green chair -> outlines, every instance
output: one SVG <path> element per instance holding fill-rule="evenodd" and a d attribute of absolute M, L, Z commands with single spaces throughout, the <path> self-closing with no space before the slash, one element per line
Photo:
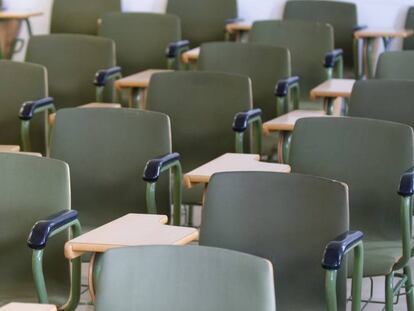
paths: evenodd
<path fill-rule="evenodd" d="M 157 184 L 157 194 L 158 210 L 147 210 L 146 197 L 146 187 L 147 183 L 141 180 L 142 173 L 148 160 L 167 155 L 169 164 L 176 164 L 173 169 L 177 172 L 180 168 L 177 160 L 179 155 L 171 154 L 171 139 L 169 118 L 164 114 L 142 111 L 135 109 L 113 109 L 97 108 L 85 109 L 74 108 L 58 110 L 56 118 L 56 122 L 52 132 L 51 147 L 51 157 L 62 160 L 69 164 L 71 172 L 72 205 L 79 213 L 79 217 L 85 229 L 89 230 L 109 222 L 128 213 L 156 213 L 171 216 L 170 205 L 170 183 L 168 173 L 161 177 Z M 175 184 L 174 200 L 181 201 L 181 182 L 179 179 Z M 175 211 L 174 216 L 179 219 L 179 204 L 175 204 Z M 181 172 L 174 174 L 180 179 Z"/>
<path fill-rule="evenodd" d="M 17 118 L 21 105 L 26 101 L 42 99 L 48 95 L 46 69 L 39 65 L 2 60 L 0 63 L 0 125 L 2 130 L 0 132 L 0 144 L 9 145 L 21 145 L 20 129 L 20 125 Z M 32 126 L 33 138 L 40 138 L 33 141 L 33 150 L 37 152 L 44 152 L 45 148 L 45 142 L 41 139 L 44 134 L 43 127 L 42 118 L 35 118 Z"/>
<path fill-rule="evenodd" d="M 350 116 L 385 120 L 402 123 L 414 127 L 414 113 L 412 100 L 414 97 L 414 81 L 404 80 L 366 80 L 364 81 L 357 81 L 353 88 L 348 114 Z"/>
<path fill-rule="evenodd" d="M 318 22 L 330 24 L 334 28 L 335 47 L 343 50 L 345 75 L 347 77 L 358 77 L 359 73 L 354 71 L 359 67 L 358 57 L 359 53 L 355 55 L 354 44 L 353 35 L 354 31 L 362 28 L 358 25 L 357 6 L 353 3 L 335 1 L 317 0 L 312 1 L 298 0 L 286 1 L 286 4 L 283 15 L 283 19 L 288 20 L 300 20 Z"/>
<path fill-rule="evenodd" d="M 375 79 L 397 79 L 414 80 L 414 51 L 393 51 L 391 52 L 386 52 L 381 54 L 378 61 Z"/>
<path fill-rule="evenodd" d="M 97 35 L 98 29 L 98 19 L 104 14 L 108 12 L 121 12 L 121 0 L 90 0 L 86 1 L 82 0 L 54 0 L 53 3 L 51 21 L 51 33 L 66 33 L 92 35 Z"/>
<path fill-rule="evenodd" d="M 288 112 L 290 108 L 289 97 L 293 97 L 293 108 L 298 109 L 300 101 L 301 109 L 314 109 L 318 107 L 317 103 L 309 103 L 309 94 L 312 89 L 324 81 L 333 77 L 342 77 L 343 67 L 342 54 L 342 50 L 334 50 L 334 38 L 333 29 L 330 25 L 313 22 L 288 20 L 282 21 L 258 21 L 254 23 L 250 34 L 249 41 L 253 43 L 257 43 L 270 44 L 289 49 L 291 54 L 292 70 L 293 77 L 287 78 L 279 83 L 275 92 L 279 102 L 278 106 L 278 115 L 283 114 Z M 328 113 L 332 113 L 333 104 L 331 101 L 327 104 Z M 299 78 L 300 80 L 300 93 L 299 90 Z M 288 96 L 292 92 L 293 96 Z"/>
<path fill-rule="evenodd" d="M 179 18 L 173 15 L 167 14 L 141 13 L 108 13 L 102 16 L 99 32 L 100 36 L 106 37 L 115 41 L 117 49 L 117 63 L 122 67 L 124 75 L 130 75 L 148 69 L 164 69 L 175 66 L 168 66 L 165 51 L 168 46 L 172 43 L 181 40 L 181 27 Z"/>
<path fill-rule="evenodd" d="M 232 74 L 207 72 L 176 72 L 157 74 L 152 77 L 148 90 L 147 109 L 167 114 L 171 119 L 171 125 L 173 141 L 173 150 L 180 154 L 184 173 L 188 172 L 203 164 L 216 158 L 228 152 L 243 152 L 243 138 L 248 138 L 247 127 L 248 123 L 252 122 L 254 127 L 257 140 L 261 139 L 261 126 L 260 111 L 252 110 L 252 98 L 251 83 L 249 77 Z M 184 192 L 184 204 L 200 204 L 203 188 L 199 186 Z M 260 153 L 260 141 L 255 151 Z M 232 129 L 232 124 L 234 117 L 236 121 Z M 236 149 L 235 146 L 235 131 L 236 133 Z"/>
<path fill-rule="evenodd" d="M 166 12 L 178 16 L 181 21 L 183 38 L 185 38 L 190 41 L 191 47 L 196 47 L 201 45 L 202 43 L 214 41 L 223 41 L 225 38 L 225 24 L 231 20 L 237 18 L 237 0 L 231 0 L 168 0 L 167 5 Z"/>
<path fill-rule="evenodd" d="M 200 310 L 257 311 L 275 311 L 273 272 L 271 265 L 267 260 L 250 255 L 222 249 L 197 246 L 145 246 L 117 249 L 108 251 L 100 259 L 102 268 L 97 282 L 96 311 L 123 310 L 148 310 L 159 311 L 163 310 L 180 311 Z"/>
<path fill-rule="evenodd" d="M 80 226 L 76 216 L 76 211 L 71 210 L 70 199 L 70 190 L 69 169 L 68 165 L 60 161 L 27 155 L 2 153 L 0 157 L 1 184 L 0 191 L 0 222 L 1 226 L 0 243 L 1 250 L 0 261 L 0 306 L 12 301 L 52 303 L 60 306 L 64 305 L 61 310 L 74 310 L 74 306 L 78 303 L 80 294 L 80 287 L 76 285 L 80 280 L 80 260 L 74 260 L 70 265 L 64 257 L 63 250 L 64 243 L 69 237 L 68 232 L 70 228 L 73 236 L 80 235 Z M 33 252 L 27 247 L 26 241 Z M 43 221 L 37 221 L 48 216 Z M 36 223 L 31 231 L 32 226 Z"/>
<path fill-rule="evenodd" d="M 306 118 L 298 121 L 294 129 L 290 153 L 290 163 L 292 172 L 320 176 L 345 182 L 349 186 L 350 218 L 350 229 L 364 231 L 364 277 L 385 276 L 386 310 L 393 310 L 393 298 L 404 285 L 406 293 L 408 311 L 414 308 L 411 270 L 409 262 L 411 255 L 411 217 L 412 213 L 411 200 L 414 187 L 414 170 L 403 172 L 414 165 L 413 129 L 407 125 L 386 121 L 358 118 Z M 393 282 L 395 278 L 399 279 L 394 289 Z M 401 182 L 397 195 L 397 186 L 402 175 Z"/>
<path fill-rule="evenodd" d="M 346 300 L 346 267 L 341 269 L 345 254 L 355 247 L 357 267 L 354 271 L 353 288 L 353 311 L 360 310 L 363 251 L 362 240 L 363 235 L 360 231 L 349 232 L 348 188 L 345 184 L 327 179 L 304 175 L 261 172 L 230 172 L 215 174 L 210 180 L 205 198 L 200 233 L 200 245 L 225 248 L 248 253 L 268 259 L 272 262 L 275 272 L 275 290 L 277 310 L 345 310 Z"/>
<path fill-rule="evenodd" d="M 276 100 L 274 94 L 274 90 L 278 81 L 291 76 L 290 55 L 288 49 L 262 44 L 246 43 L 224 42 L 216 42 L 214 43 L 206 43 L 201 46 L 198 68 L 201 71 L 211 71 L 232 73 L 249 76 L 252 82 L 253 98 L 254 106 L 262 110 L 262 120 L 269 120 L 276 117 Z"/>
<path fill-rule="evenodd" d="M 414 7 L 410 7 L 408 10 L 406 19 L 405 28 L 408 29 L 414 29 Z M 411 35 L 410 37 L 405 38 L 403 42 L 403 49 L 406 50 L 414 50 L 414 39 Z"/>
<path fill-rule="evenodd" d="M 113 102 L 112 91 L 108 87 L 108 93 L 106 97 L 102 95 L 105 84 L 110 78 L 119 77 L 120 68 L 116 67 L 115 52 L 115 43 L 109 39 L 92 36 L 68 34 L 52 34 L 32 37 L 29 42 L 25 61 L 40 64 L 45 66 L 48 72 L 48 79 L 50 96 L 54 98 L 58 109 L 68 107 L 72 107 L 92 102 L 101 101 Z M 95 77 L 95 87 L 93 83 Z"/>

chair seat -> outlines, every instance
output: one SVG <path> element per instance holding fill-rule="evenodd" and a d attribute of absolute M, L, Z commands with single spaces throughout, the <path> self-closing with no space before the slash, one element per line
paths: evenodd
<path fill-rule="evenodd" d="M 401 240 L 393 241 L 364 240 L 364 277 L 376 276 L 380 276 L 387 275 L 392 272 L 395 265 L 402 257 L 402 244 Z M 348 270 L 348 277 L 352 276 L 353 259 L 351 254 L 349 257 Z"/>

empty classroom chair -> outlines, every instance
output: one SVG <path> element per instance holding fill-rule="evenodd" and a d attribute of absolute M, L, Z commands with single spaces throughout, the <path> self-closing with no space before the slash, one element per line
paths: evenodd
<path fill-rule="evenodd" d="M 171 155 L 171 138 L 169 118 L 164 114 L 142 111 L 135 109 L 101 109 L 97 108 L 85 109 L 74 108 L 57 111 L 56 122 L 52 133 L 50 158 L 60 159 L 68 163 L 71 169 L 72 205 L 79 213 L 79 218 L 85 229 L 89 230 L 107 223 L 128 213 L 147 213 L 146 196 L 146 184 L 141 178 L 147 161 L 160 156 Z M 164 174 L 159 180 L 157 187 L 157 213 L 171 216 L 170 201 L 169 174 Z M 176 188 L 181 189 L 181 184 L 175 184 Z M 175 215 L 179 216 L 179 208 Z M 176 159 L 170 159 L 170 164 Z"/>
<path fill-rule="evenodd" d="M 168 0 L 166 12 L 168 13 L 176 15 L 180 18 L 182 27 L 182 35 L 184 39 L 189 40 L 192 47 L 200 46 L 203 42 L 219 41 L 223 41 L 225 37 L 225 26 L 227 20 L 237 18 L 237 0 L 211 0 L 207 1 L 203 0 Z"/>
<path fill-rule="evenodd" d="M 114 40 L 117 50 L 117 64 L 122 67 L 124 75 L 130 75 L 148 69 L 165 69 L 168 67 L 167 60 L 165 53 L 167 47 L 171 44 L 181 40 L 181 27 L 179 18 L 173 15 L 167 14 L 141 13 L 108 13 L 102 16 L 99 31 L 99 35 Z"/>
<path fill-rule="evenodd" d="M 1 249 L 0 258 L 0 306 L 13 301 L 51 303 L 60 306 L 69 303 L 61 310 L 73 310 L 79 300 L 80 292 L 79 282 L 80 278 L 80 260 L 74 260 L 71 264 L 64 258 L 63 249 L 70 228 L 74 237 L 80 234 L 80 225 L 76 218 L 76 212 L 71 210 L 70 199 L 70 191 L 69 168 L 67 164 L 60 161 L 33 156 L 2 153 L 0 157 L 0 203 L 0 222 L 1 226 L 0 245 Z M 28 240 L 31 229 L 38 220 L 39 222 L 34 228 Z M 33 255 L 27 245 L 32 248 Z"/>
<path fill-rule="evenodd" d="M 336 67 L 337 76 L 341 77 L 340 60 L 342 56 L 340 52 L 334 51 L 334 38 L 333 29 L 330 25 L 312 22 L 286 20 L 284 21 L 259 21 L 254 23 L 250 34 L 249 41 L 253 43 L 257 43 L 270 44 L 289 49 L 291 54 L 292 72 L 292 77 L 280 82 L 277 88 L 276 93 L 282 103 L 279 114 L 285 113 L 289 110 L 287 97 L 291 88 L 297 88 L 300 83 L 300 105 L 297 100 L 293 105 L 295 109 L 298 109 L 298 103 L 301 109 L 318 109 L 318 105 L 314 102 L 310 103 L 309 96 L 310 90 L 333 76 L 329 73 Z"/>
<path fill-rule="evenodd" d="M 373 80 L 357 81 L 353 88 L 351 99 L 350 101 L 348 115 L 354 117 L 359 117 L 385 120 L 402 123 L 414 127 L 414 105 L 413 101 L 414 95 L 414 81 L 406 80 L 377 80 Z"/>
<path fill-rule="evenodd" d="M 181 161 L 184 172 L 188 172 L 203 164 L 216 158 L 227 152 L 235 152 L 235 132 L 232 128 L 233 120 L 238 113 L 252 110 L 252 93 L 250 79 L 246 76 L 224 73 L 202 72 L 176 72 L 174 73 L 163 73 L 154 75 L 150 82 L 147 100 L 147 109 L 167 114 L 171 119 L 173 150 L 181 155 Z M 199 186 L 184 192 L 184 204 L 200 204 L 203 187 Z M 236 128 L 240 132 L 247 131 L 247 129 Z M 257 128 L 256 134 L 261 135 L 261 130 Z"/>
<path fill-rule="evenodd" d="M 298 20 L 311 21 L 330 24 L 333 28 L 335 41 L 335 48 L 339 48 L 343 50 L 344 66 L 345 71 L 344 73 L 346 77 L 353 77 L 355 72 L 354 69 L 358 64 L 358 54 L 354 55 L 354 48 L 353 33 L 358 27 L 357 7 L 354 3 L 350 3 L 337 1 L 315 0 L 314 1 L 296 0 L 286 1 L 286 4 L 283 15 L 283 19 L 288 20 Z"/>
<path fill-rule="evenodd" d="M 56 108 L 72 107 L 103 100 L 97 95 L 110 77 L 113 70 L 115 75 L 119 74 L 118 68 L 114 68 L 116 64 L 115 55 L 115 43 L 110 39 L 84 35 L 64 34 L 54 34 L 50 35 L 33 36 L 29 41 L 26 57 L 26 61 L 39 64 L 46 67 L 48 74 L 49 95 L 54 97 Z M 104 99 L 108 102 L 113 102 L 112 93 L 108 84 L 107 93 Z M 99 70 L 101 78 L 94 86 L 93 82 Z"/>
<path fill-rule="evenodd" d="M 353 288 L 353 310 L 360 310 L 360 293 L 362 277 L 362 232 L 349 232 L 348 188 L 345 184 L 327 179 L 304 175 L 261 172 L 230 172 L 215 174 L 210 180 L 206 195 L 200 232 L 200 245 L 225 248 L 262 256 L 272 262 L 275 273 L 274 279 L 275 283 L 276 310 L 345 310 L 346 298 L 346 271 L 342 264 L 343 253 L 333 251 L 332 246 L 336 245 L 338 249 L 349 251 L 354 247 L 359 270 L 355 269 Z M 325 292 L 325 276 L 328 281 Z"/>
<path fill-rule="evenodd" d="M 20 135 L 20 126 L 18 118 L 20 108 L 24 102 L 29 101 L 43 99 L 48 95 L 47 78 L 46 69 L 42 66 L 34 64 L 16 62 L 3 60 L 0 64 L 0 144 L 5 145 L 19 145 L 22 147 Z M 45 148 L 45 141 L 43 129 L 43 117 L 33 118 L 32 129 L 33 146 L 32 150 L 38 152 L 44 152 Z"/>
<path fill-rule="evenodd" d="M 364 277 L 385 276 L 386 311 L 392 310 L 394 294 L 399 293 L 400 287 L 395 289 L 393 284 L 404 285 L 407 292 L 407 302 L 408 310 L 413 310 L 414 303 L 413 298 L 411 268 L 409 262 L 411 255 L 411 199 L 413 192 L 414 173 L 410 168 L 414 165 L 413 146 L 413 129 L 407 125 L 387 121 L 358 118 L 307 118 L 297 121 L 293 134 L 290 153 L 290 163 L 292 172 L 320 176 L 341 181 L 349 185 L 350 229 L 364 231 Z M 397 282 L 396 277 L 402 282 Z"/>
<path fill-rule="evenodd" d="M 100 260 L 102 269 L 97 279 L 96 311 L 129 310 L 148 310 L 159 311 L 168 309 L 172 311 L 209 310 L 248 311 L 275 311 L 273 272 L 272 266 L 267 260 L 250 255 L 223 249 L 194 246 L 145 246 L 111 250 L 104 254 Z"/>
<path fill-rule="evenodd" d="M 101 16 L 102 15 L 109 12 L 117 12 L 121 11 L 121 0 L 90 0 L 86 1 L 82 0 L 54 0 L 52 8 L 51 25 L 51 33 L 66 33 L 92 35 L 97 35 L 98 29 L 98 21 Z"/>
<path fill-rule="evenodd" d="M 414 29 L 414 7 L 410 7 L 408 10 L 405 24 L 405 28 L 408 29 Z M 414 50 L 414 39 L 411 35 L 410 37 L 405 38 L 403 42 L 403 49 L 406 50 Z"/>
<path fill-rule="evenodd" d="M 379 58 L 375 78 L 378 79 L 397 79 L 414 80 L 414 51 L 393 51 L 391 52 L 386 52 L 381 54 Z"/>

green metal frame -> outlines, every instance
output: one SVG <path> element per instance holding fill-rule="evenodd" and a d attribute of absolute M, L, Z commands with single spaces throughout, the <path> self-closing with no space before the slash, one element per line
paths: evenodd
<path fill-rule="evenodd" d="M 289 86 L 288 95 L 283 97 L 279 96 L 276 97 L 276 112 L 277 116 L 279 116 L 285 114 L 289 112 L 289 106 L 292 101 L 293 101 L 293 109 L 295 110 L 299 109 L 300 95 L 300 86 L 299 82 L 298 82 Z"/>
<path fill-rule="evenodd" d="M 106 86 L 97 86 L 96 89 L 96 100 L 99 104 L 100 103 L 104 101 L 104 91 Z M 120 73 L 116 73 L 114 74 L 109 76 L 108 79 L 114 81 L 122 78 L 122 74 Z M 115 89 L 116 95 L 117 96 L 116 101 L 119 102 L 120 102 L 121 96 L 120 91 L 117 89 Z"/>
<path fill-rule="evenodd" d="M 256 116 L 258 117 L 251 118 L 248 122 L 249 127 L 252 126 L 253 130 L 253 137 L 251 149 L 255 154 L 261 154 L 262 146 L 262 121 L 261 116 Z M 245 132 L 236 132 L 235 135 L 235 147 L 236 153 L 244 153 L 244 142 Z"/>
<path fill-rule="evenodd" d="M 55 108 L 54 104 L 50 104 L 41 107 L 34 110 L 34 114 L 41 113 L 39 112 L 44 112 L 44 119 L 45 139 L 45 143 L 46 155 L 49 156 L 50 135 L 52 126 L 49 121 L 49 115 L 56 112 L 56 108 Z M 33 150 L 31 148 L 30 131 L 30 124 L 31 120 L 21 120 L 21 135 L 23 151 L 29 152 Z"/>
<path fill-rule="evenodd" d="M 80 300 L 81 284 L 81 257 L 73 259 L 70 263 L 71 283 L 70 295 L 66 303 L 58 309 L 60 310 L 74 311 L 78 305 Z M 43 304 L 49 303 L 46 285 L 43 270 L 43 259 L 44 249 L 40 250 L 34 250 L 32 257 L 32 270 L 38 298 L 39 302 Z M 51 233 L 50 238 L 71 228 L 71 238 L 77 238 L 81 233 L 81 226 L 79 220 L 74 220 Z"/>
<path fill-rule="evenodd" d="M 279 134 L 277 151 L 278 153 L 278 162 L 281 163 L 288 164 L 289 162 L 289 156 L 291 141 L 292 136 L 292 132 L 290 131 L 280 131 Z"/>
<path fill-rule="evenodd" d="M 362 76 L 360 68 L 360 40 L 354 38 L 353 43 L 353 57 L 354 69 L 354 73 L 355 79 L 359 80 L 361 77 Z"/>
<path fill-rule="evenodd" d="M 352 282 L 352 311 L 361 311 L 361 295 L 363 272 L 363 266 L 364 258 L 363 247 L 363 243 L 361 240 L 360 242 L 351 247 L 351 248 L 345 252 L 348 253 L 352 250 L 354 250 L 354 266 Z M 337 293 L 336 288 L 337 274 L 337 270 L 327 270 L 325 278 L 326 301 L 327 309 L 329 311 L 337 311 Z"/>
<path fill-rule="evenodd" d="M 343 56 L 339 56 L 335 61 L 334 67 L 332 68 L 326 68 L 326 73 L 328 81 L 329 80 L 335 78 L 341 79 L 343 78 L 344 68 Z"/>
<path fill-rule="evenodd" d="M 171 169 L 174 177 L 173 182 L 173 217 L 172 221 L 173 225 L 180 226 L 181 216 L 182 190 L 182 170 L 181 165 L 179 160 L 177 160 L 161 168 L 161 173 Z M 156 195 L 156 182 L 147 182 L 146 195 L 147 212 L 150 214 L 157 214 Z"/>

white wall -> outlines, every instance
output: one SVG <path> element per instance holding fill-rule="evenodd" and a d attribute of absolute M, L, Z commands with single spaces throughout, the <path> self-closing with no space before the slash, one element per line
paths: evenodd
<path fill-rule="evenodd" d="M 359 23 L 370 26 L 381 27 L 402 27 L 404 23 L 407 9 L 409 5 L 414 5 L 414 0 L 348 0 L 357 4 L 359 12 Z M 286 0 L 239 0 L 239 16 L 247 20 L 266 19 L 276 19 L 281 17 Z M 49 28 L 50 16 L 50 12 L 52 0 L 3 0 L 6 6 L 12 9 L 30 9 L 44 11 L 45 15 L 41 17 L 36 17 L 32 19 L 33 29 L 35 34 L 47 33 Z M 164 12 L 167 0 L 123 0 L 123 9 L 126 11 L 139 11 Z M 400 43 L 396 42 L 393 47 L 398 47 Z M 25 37 L 25 29 L 21 35 Z M 19 54 L 18 58 L 23 57 Z"/>

